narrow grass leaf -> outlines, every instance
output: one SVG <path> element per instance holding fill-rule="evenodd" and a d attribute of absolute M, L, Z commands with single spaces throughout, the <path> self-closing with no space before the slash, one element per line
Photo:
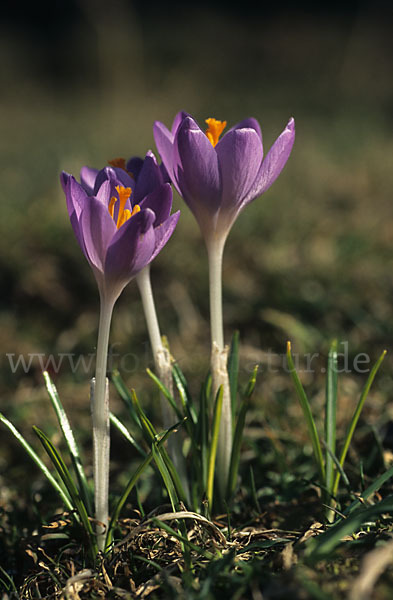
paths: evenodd
<path fill-rule="evenodd" d="M 344 511 L 344 515 L 347 515 L 351 513 L 359 507 L 360 503 L 366 501 L 378 491 L 386 481 L 393 477 L 393 466 L 387 470 L 380 476 L 369 486 L 365 489 L 361 495 L 361 499 L 353 501 L 350 506 Z"/>
<path fill-rule="evenodd" d="M 326 384 L 325 426 L 326 457 L 325 468 L 325 486 L 329 497 L 328 502 L 333 492 L 334 478 L 334 461 L 332 457 L 335 455 L 336 443 L 336 419 L 337 397 L 337 342 L 333 341 L 329 350 L 327 367 Z"/>
<path fill-rule="evenodd" d="M 215 470 L 215 463 L 217 451 L 219 433 L 221 418 L 223 399 L 223 386 L 220 386 L 216 398 L 215 406 L 213 414 L 212 433 L 210 444 L 207 479 L 207 488 L 206 493 L 209 506 L 211 511 L 213 503 L 214 476 Z"/>
<path fill-rule="evenodd" d="M 144 412 L 141 406 L 134 389 L 132 392 L 132 401 L 135 407 L 135 409 L 140 420 L 143 432 L 145 436 L 146 442 L 150 445 L 157 441 L 157 433 L 154 427 Z M 179 476 L 168 453 L 164 447 L 159 450 L 159 451 L 163 459 L 168 470 L 169 470 L 177 491 L 178 495 L 184 503 L 187 503 L 187 498 Z M 185 418 L 183 418 L 181 423 L 185 423 Z"/>
<path fill-rule="evenodd" d="M 332 526 L 325 532 L 309 540 L 306 544 L 306 555 L 312 563 L 320 560 L 330 554 L 340 543 L 345 536 L 351 535 L 358 531 L 362 524 L 379 517 L 385 513 L 391 513 L 393 510 L 393 496 L 389 496 L 380 502 L 365 509 L 361 508 L 351 513 L 347 518 Z"/>
<path fill-rule="evenodd" d="M 246 387 L 244 394 L 245 398 L 250 399 L 255 389 L 256 382 L 259 366 L 258 364 L 254 366 L 252 373 Z"/>
<path fill-rule="evenodd" d="M 179 419 L 184 418 L 176 403 L 172 395 L 168 389 L 154 373 L 147 367 L 146 371 L 149 376 L 155 383 L 164 396 L 168 401 Z"/>
<path fill-rule="evenodd" d="M 172 536 L 182 542 L 184 546 L 185 546 L 207 559 L 212 560 L 215 556 L 210 552 L 198 546 L 189 540 L 186 536 L 182 535 L 177 532 L 165 522 L 161 521 L 157 518 L 154 518 L 152 521 L 160 528 L 164 530 Z"/>
<path fill-rule="evenodd" d="M 172 478 L 167 468 L 160 452 L 155 442 L 153 442 L 152 447 L 152 452 L 154 460 L 160 473 L 168 493 L 169 498 L 172 506 L 173 511 L 176 511 L 178 508 L 179 501 Z"/>
<path fill-rule="evenodd" d="M 113 540 L 113 532 L 119 518 L 121 511 L 129 496 L 129 495 L 142 474 L 151 462 L 153 459 L 153 454 L 151 450 L 146 456 L 143 462 L 139 466 L 130 479 L 118 501 L 110 519 L 106 541 L 106 548 L 109 547 Z M 159 448 L 167 439 L 172 433 L 176 431 L 180 423 L 177 423 L 162 434 L 159 435 L 156 443 Z"/>
<path fill-rule="evenodd" d="M 249 401 L 253 391 L 255 388 L 256 376 L 258 367 L 257 365 L 254 369 L 247 386 L 245 396 L 242 401 L 236 423 L 233 440 L 230 465 L 227 488 L 226 497 L 229 500 L 235 491 L 237 480 L 241 449 L 243 437 L 243 434 L 247 412 L 249 408 Z"/>
<path fill-rule="evenodd" d="M 75 510 L 67 490 L 66 492 L 49 470 L 28 442 L 24 438 L 22 435 L 4 415 L 0 413 L 0 420 L 11 432 L 19 442 L 30 457 L 34 461 L 59 495 L 66 508 L 71 511 Z"/>
<path fill-rule="evenodd" d="M 111 379 L 119 395 L 124 402 L 126 406 L 129 411 L 131 417 L 138 429 L 141 429 L 141 424 L 140 422 L 132 401 L 132 397 L 127 387 L 118 370 L 114 369 L 111 375 Z"/>
<path fill-rule="evenodd" d="M 91 557 L 94 559 L 98 551 L 95 535 L 92 528 L 86 508 L 82 500 L 78 490 L 60 454 L 50 441 L 49 439 L 38 427 L 34 426 L 33 429 L 40 440 L 44 448 L 52 462 L 55 468 L 67 489 L 73 503 L 73 510 L 76 510 L 82 524 L 86 531 L 89 541 L 90 549 L 92 553 Z"/>
<path fill-rule="evenodd" d="M 314 419 L 312 415 L 310 404 L 296 370 L 291 353 L 291 344 L 288 340 L 287 345 L 287 360 L 290 372 L 306 422 L 313 450 L 319 473 L 320 483 L 325 486 L 325 469 L 323 456 L 319 439 Z"/>
<path fill-rule="evenodd" d="M 172 371 L 175 384 L 179 392 L 179 394 L 186 416 L 189 418 L 193 425 L 197 425 L 197 414 L 192 399 L 191 395 L 188 389 L 187 381 L 182 371 L 176 361 L 173 365 Z"/>
<path fill-rule="evenodd" d="M 114 427 L 116 427 L 118 430 L 127 440 L 138 452 L 142 457 L 146 457 L 146 453 L 141 447 L 126 427 L 113 413 L 110 413 L 110 421 Z"/>
<path fill-rule="evenodd" d="M 91 493 L 84 470 L 80 456 L 79 449 L 66 413 L 62 404 L 56 388 L 49 375 L 46 371 L 43 374 L 47 391 L 56 415 L 70 454 L 73 466 L 79 485 L 80 492 L 89 514 L 92 514 Z"/>
<path fill-rule="evenodd" d="M 228 372 L 230 387 L 232 417 L 233 423 L 234 421 L 237 409 L 237 394 L 238 382 L 239 360 L 239 331 L 234 331 L 231 342 L 230 351 L 228 359 Z"/>
<path fill-rule="evenodd" d="M 343 467 L 351 441 L 362 410 L 375 377 L 383 361 L 387 352 L 385 349 L 371 370 L 358 402 L 352 418 L 348 427 L 339 460 L 341 467 Z M 341 473 L 338 469 L 335 479 L 333 489 L 333 495 L 335 496 L 337 492 Z"/>

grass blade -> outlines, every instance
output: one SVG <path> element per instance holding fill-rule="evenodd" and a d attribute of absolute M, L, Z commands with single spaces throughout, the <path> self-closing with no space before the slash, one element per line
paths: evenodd
<path fill-rule="evenodd" d="M 304 389 L 296 371 L 291 352 L 291 344 L 288 340 L 287 345 L 287 360 L 290 372 L 306 422 L 308 428 L 309 434 L 313 449 L 316 462 L 318 468 L 320 481 L 322 485 L 325 485 L 325 470 L 323 457 L 320 443 L 314 419 L 312 415 L 310 404 L 306 395 Z"/>
<path fill-rule="evenodd" d="M 172 478 L 167 468 L 160 452 L 155 442 L 153 442 L 152 447 L 152 452 L 155 462 L 163 480 L 165 487 L 166 487 L 173 511 L 177 510 L 179 505 L 179 501 Z"/>
<path fill-rule="evenodd" d="M 89 514 L 92 514 L 91 493 L 83 467 L 78 447 L 70 424 L 66 413 L 62 404 L 56 388 L 49 375 L 45 370 L 43 374 L 48 394 L 55 412 L 70 454 L 73 466 L 79 485 L 80 492 Z"/>
<path fill-rule="evenodd" d="M 306 554 L 312 562 L 316 562 L 331 553 L 334 549 L 341 541 L 343 537 L 354 533 L 366 522 L 385 513 L 393 512 L 393 496 L 389 496 L 380 502 L 364 509 L 360 508 L 349 515 L 347 518 L 332 526 L 325 532 L 309 540 L 306 544 L 307 549 Z"/>
<path fill-rule="evenodd" d="M 93 531 L 86 508 L 82 500 L 78 490 L 60 454 L 50 441 L 49 439 L 38 427 L 34 426 L 33 429 L 40 440 L 44 448 L 47 453 L 60 477 L 67 489 L 73 503 L 73 510 L 76 510 L 82 524 L 86 531 L 89 541 L 89 548 L 92 553 L 90 557 L 94 560 L 98 552 L 96 537 Z"/>
<path fill-rule="evenodd" d="M 131 434 L 124 424 L 112 413 L 110 413 L 110 421 L 127 440 L 139 453 L 142 457 L 146 458 L 146 453 L 141 447 Z"/>
<path fill-rule="evenodd" d="M 256 378 L 258 369 L 258 365 L 256 365 L 251 376 L 246 389 L 245 396 L 242 401 L 237 419 L 234 433 L 231 457 L 227 488 L 226 497 L 229 500 L 235 491 L 237 480 L 243 434 L 245 423 L 246 415 L 249 408 L 249 401 L 255 388 Z"/>
<path fill-rule="evenodd" d="M 373 494 L 379 490 L 386 481 L 393 477 L 393 466 L 387 470 L 372 483 L 369 487 L 364 490 L 359 499 L 352 502 L 350 506 L 344 511 L 344 515 L 348 515 L 358 508 L 361 502 L 367 501 Z"/>
<path fill-rule="evenodd" d="M 143 410 L 136 395 L 135 390 L 132 390 L 132 400 L 141 424 L 146 440 L 149 445 L 156 442 L 157 438 L 157 432 Z M 170 473 L 174 484 L 176 488 L 177 494 L 182 501 L 187 505 L 187 497 L 184 491 L 180 478 L 166 449 L 163 446 L 159 451 L 164 461 L 166 466 Z M 186 419 L 182 419 L 182 424 Z"/>
<path fill-rule="evenodd" d="M 147 367 L 146 371 L 150 378 L 155 382 L 157 386 L 164 396 L 168 401 L 179 419 L 184 418 L 178 407 L 172 395 L 168 389 L 154 373 Z"/>
<path fill-rule="evenodd" d="M 372 384 L 379 369 L 384 359 L 387 352 L 385 349 L 371 370 L 356 407 L 354 414 L 348 427 L 344 443 L 339 460 L 341 467 L 343 467 L 348 450 L 358 421 Z M 337 470 L 333 488 L 333 495 L 334 497 L 337 493 L 341 472 Z"/>
<path fill-rule="evenodd" d="M 110 546 L 113 541 L 113 532 L 120 515 L 122 509 L 127 500 L 129 495 L 142 474 L 153 459 L 153 453 L 150 451 L 130 479 L 124 491 L 120 497 L 112 514 L 108 528 L 108 532 L 106 540 L 106 550 Z M 156 444 L 159 449 L 169 436 L 176 431 L 180 424 L 179 422 L 161 434 L 159 435 Z"/>
<path fill-rule="evenodd" d="M 133 404 L 131 395 L 127 387 L 118 370 L 114 369 L 111 375 L 111 379 L 119 395 L 124 402 L 126 406 L 129 411 L 131 417 L 138 429 L 141 429 L 141 424 L 138 417 Z"/>
<path fill-rule="evenodd" d="M 337 343 L 335 340 L 331 345 L 328 356 L 326 383 L 326 398 L 325 421 L 326 463 L 325 461 L 325 486 L 329 497 L 327 500 L 328 504 L 330 502 L 334 483 L 334 463 L 333 456 L 335 456 L 336 442 L 336 418 L 337 396 Z"/>
<path fill-rule="evenodd" d="M 232 416 L 232 420 L 234 423 L 237 408 L 236 404 L 237 398 L 238 376 L 239 366 L 239 331 L 235 331 L 232 337 L 230 351 L 228 359 L 228 372 L 230 387 L 231 402 Z"/>
<path fill-rule="evenodd" d="M 189 393 L 187 381 L 185 377 L 178 364 L 175 362 L 173 365 L 173 369 L 172 371 L 175 384 L 179 392 L 180 399 L 185 412 L 185 414 L 192 424 L 193 426 L 197 426 L 197 416 L 193 402 L 190 393 Z"/>
<path fill-rule="evenodd" d="M 212 431 L 208 463 L 207 484 L 207 488 L 206 492 L 209 508 L 212 509 L 213 501 L 214 478 L 215 466 L 215 462 L 217 450 L 219 433 L 221 418 L 223 399 L 223 386 L 220 386 L 217 395 L 213 416 Z"/>
<path fill-rule="evenodd" d="M 11 432 L 19 442 L 27 453 L 40 469 L 45 476 L 59 495 L 66 508 L 72 512 L 74 508 L 70 497 L 55 478 L 34 450 L 22 435 L 4 415 L 0 413 L 0 420 Z"/>

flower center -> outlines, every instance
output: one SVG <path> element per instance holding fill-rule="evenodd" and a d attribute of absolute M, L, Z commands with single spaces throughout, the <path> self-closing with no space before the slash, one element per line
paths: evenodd
<path fill-rule="evenodd" d="M 205 133 L 214 148 L 217 143 L 218 143 L 220 135 L 228 123 L 225 121 L 216 120 L 215 118 L 209 118 L 205 120 L 205 121 L 208 126 L 208 128 Z"/>
<path fill-rule="evenodd" d="M 126 202 L 130 198 L 131 194 L 131 188 L 126 188 L 122 186 L 116 186 L 116 190 L 118 194 L 118 199 L 114 196 L 111 198 L 108 207 L 109 212 L 112 218 L 114 218 L 114 213 L 115 205 L 118 201 L 119 203 L 117 221 L 117 228 L 119 228 L 130 218 L 141 210 L 139 205 L 135 205 L 131 211 L 125 208 Z"/>

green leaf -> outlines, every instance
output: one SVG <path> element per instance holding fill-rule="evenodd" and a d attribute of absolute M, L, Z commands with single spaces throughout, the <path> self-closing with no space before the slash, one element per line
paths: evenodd
<path fill-rule="evenodd" d="M 76 510 L 80 518 L 82 524 L 86 531 L 89 542 L 89 549 L 91 553 L 91 557 L 93 562 L 98 552 L 98 549 L 95 535 L 92 528 L 86 508 L 82 500 L 78 490 L 60 454 L 50 441 L 48 437 L 37 427 L 33 426 L 34 431 L 40 440 L 43 446 L 65 486 L 70 496 L 73 503 L 73 510 Z"/>
<path fill-rule="evenodd" d="M 238 376 L 239 366 L 239 331 L 235 331 L 232 337 L 230 351 L 228 359 L 228 372 L 230 387 L 231 400 L 232 418 L 234 423 L 237 408 L 236 404 L 237 398 Z"/>
<path fill-rule="evenodd" d="M 150 463 L 153 459 L 153 454 L 151 450 L 144 460 L 137 469 L 130 479 L 124 491 L 120 497 L 112 514 L 108 528 L 108 531 L 106 541 L 106 550 L 110 546 L 113 540 L 113 532 L 119 518 L 121 511 L 131 492 L 140 477 Z M 163 444 L 172 433 L 176 431 L 180 423 L 178 423 L 158 436 L 157 444 L 158 448 Z"/>
<path fill-rule="evenodd" d="M 347 430 L 344 443 L 339 460 L 341 467 L 343 467 L 350 444 L 363 407 L 366 400 L 372 384 L 387 352 L 385 349 L 371 370 L 358 402 L 352 418 Z M 338 488 L 341 473 L 338 469 L 335 479 L 333 489 L 333 496 L 336 496 Z"/>
<path fill-rule="evenodd" d="M 326 400 L 325 423 L 326 460 L 325 465 L 325 485 L 328 495 L 328 502 L 330 502 L 332 494 L 334 481 L 334 463 L 333 456 L 335 456 L 336 442 L 336 418 L 337 396 L 337 342 L 333 341 L 330 348 L 328 356 L 326 383 Z"/>
<path fill-rule="evenodd" d="M 53 476 L 52 474 L 31 446 L 24 438 L 22 435 L 4 415 L 0 413 L 0 420 L 11 432 L 19 442 L 30 457 L 37 465 L 56 491 L 67 509 L 73 512 L 74 508 L 70 496 Z"/>
<path fill-rule="evenodd" d="M 340 543 L 345 536 L 351 535 L 358 531 L 362 524 L 380 516 L 385 513 L 389 513 L 393 512 L 393 496 L 389 496 L 375 505 L 364 509 L 360 508 L 350 514 L 347 518 L 332 526 L 325 532 L 317 536 L 310 539 L 306 544 L 306 556 L 313 562 L 317 562 L 331 553 Z"/>
<path fill-rule="evenodd" d="M 146 371 L 149 376 L 156 384 L 161 392 L 168 401 L 176 414 L 178 419 L 182 419 L 183 415 L 179 409 L 172 395 L 168 389 L 154 373 L 147 367 Z"/>
<path fill-rule="evenodd" d="M 173 511 L 177 510 L 179 502 L 178 498 L 172 478 L 168 470 L 160 452 L 155 442 L 153 442 L 152 447 L 152 454 L 162 478 L 165 486 L 166 487 Z"/>
<path fill-rule="evenodd" d="M 146 441 L 150 445 L 156 441 L 157 437 L 157 433 L 154 427 L 144 412 L 136 395 L 135 390 L 132 390 L 132 400 L 136 411 L 141 423 L 142 429 L 144 433 Z M 176 488 L 177 494 L 182 501 L 187 505 L 187 498 L 185 493 L 179 476 L 165 448 L 163 447 L 159 451 L 164 461 L 166 466 L 170 473 Z M 184 423 L 185 419 L 180 422 Z"/>
<path fill-rule="evenodd" d="M 146 457 L 146 453 L 141 447 L 131 434 L 124 424 L 112 413 L 110 413 L 110 421 L 127 440 L 138 452 L 142 457 Z"/>
<path fill-rule="evenodd" d="M 185 412 L 185 414 L 194 427 L 197 423 L 197 416 L 191 395 L 188 389 L 188 385 L 185 377 L 178 364 L 174 362 L 172 371 L 175 384 L 179 392 L 180 399 Z"/>
<path fill-rule="evenodd" d="M 111 379 L 119 395 L 124 402 L 129 412 L 132 419 L 139 429 L 141 429 L 141 424 L 138 417 L 133 404 L 131 395 L 127 387 L 118 370 L 114 369 L 111 375 Z"/>
<path fill-rule="evenodd" d="M 240 458 L 241 448 L 246 417 L 250 402 L 249 401 L 255 388 L 256 377 L 258 369 L 258 365 L 256 365 L 251 376 L 247 386 L 245 396 L 242 401 L 236 423 L 233 440 L 230 465 L 226 495 L 227 499 L 230 499 L 234 492 L 236 487 Z"/>
<path fill-rule="evenodd" d="M 211 511 L 213 504 L 213 496 L 214 482 L 215 464 L 220 426 L 223 400 L 223 386 L 221 385 L 217 393 L 214 411 L 213 413 L 212 434 L 210 445 L 209 459 L 208 462 L 207 485 L 206 493 L 209 506 Z"/>
<path fill-rule="evenodd" d="M 362 501 L 367 501 L 373 494 L 379 490 L 386 481 L 393 477 L 393 466 L 387 470 L 380 476 L 369 486 L 364 490 L 359 499 L 352 502 L 350 506 L 344 511 L 344 515 L 348 515 L 358 508 Z"/>
<path fill-rule="evenodd" d="M 56 388 L 49 375 L 46 371 L 43 374 L 47 390 L 53 407 L 56 413 L 57 418 L 68 448 L 73 466 L 79 485 L 80 492 L 89 514 L 92 514 L 91 493 L 83 467 L 78 446 L 75 439 L 73 432 L 66 413 L 62 404 Z"/>
<path fill-rule="evenodd" d="M 325 470 L 323 457 L 320 443 L 314 419 L 312 415 L 310 404 L 295 368 L 291 352 L 291 344 L 288 340 L 287 345 L 287 360 L 290 372 L 298 397 L 306 422 L 314 453 L 315 460 L 318 468 L 321 486 L 325 484 Z"/>

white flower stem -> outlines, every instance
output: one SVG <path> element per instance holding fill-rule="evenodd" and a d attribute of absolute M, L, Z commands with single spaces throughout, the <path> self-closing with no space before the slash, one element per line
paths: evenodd
<path fill-rule="evenodd" d="M 95 510 L 95 517 L 97 521 L 97 541 L 99 550 L 104 551 L 106 531 L 108 524 L 108 501 L 109 479 L 110 431 L 108 382 L 106 377 L 109 334 L 114 301 L 101 295 L 99 328 L 98 335 L 96 359 L 96 369 L 95 380 L 92 384 L 91 395 L 91 406 L 93 430 L 94 480 Z"/>
<path fill-rule="evenodd" d="M 232 419 L 230 395 L 229 380 L 227 369 L 227 359 L 228 349 L 224 345 L 222 302 L 222 271 L 223 253 L 226 237 L 222 236 L 216 239 L 211 239 L 207 244 L 209 268 L 210 318 L 211 322 L 211 342 L 212 346 L 211 361 L 211 368 L 214 399 L 219 389 L 223 385 L 223 402 L 218 444 L 216 471 L 221 497 L 224 498 L 229 474 L 230 463 L 232 448 Z"/>
<path fill-rule="evenodd" d="M 136 279 L 140 292 L 147 325 L 156 370 L 159 378 L 174 398 L 171 357 L 168 349 L 163 346 L 155 305 L 151 284 L 150 273 L 150 265 L 148 265 L 138 273 Z M 169 452 L 187 495 L 188 489 L 185 461 L 182 450 L 182 440 L 180 434 L 178 433 L 168 439 L 168 444 Z M 170 407 L 167 399 L 160 393 L 163 426 L 167 429 L 176 423 L 176 418 Z"/>

